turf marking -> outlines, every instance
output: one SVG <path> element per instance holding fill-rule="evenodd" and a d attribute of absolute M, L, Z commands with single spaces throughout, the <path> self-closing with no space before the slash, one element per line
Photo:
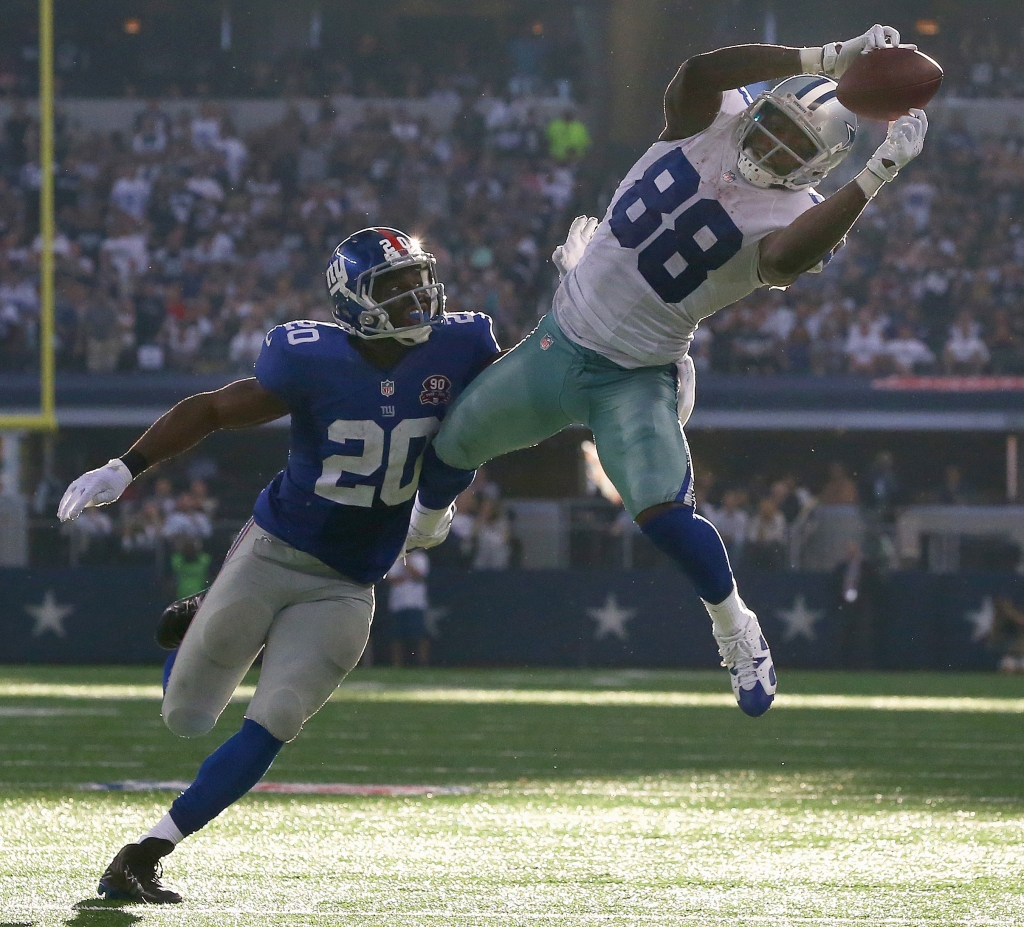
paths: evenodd
<path fill-rule="evenodd" d="M 570 705 L 604 707 L 691 707 L 736 709 L 733 695 L 726 693 L 658 691 L 495 689 L 433 686 L 385 686 L 372 688 L 342 685 L 331 697 L 334 702 L 370 702 Z M 1024 698 L 787 694 L 783 692 L 777 696 L 774 709 L 835 710 L 1016 714 L 1024 714 Z M 20 683 L 0 683 L 0 698 L 55 698 L 88 700 L 162 700 L 161 686 L 105 685 L 67 685 Z M 255 686 L 240 686 L 235 692 L 232 701 L 247 701 L 254 694 Z"/>
<path fill-rule="evenodd" d="M 50 708 L 15 706 L 0 706 L 0 718 L 37 717 L 97 716 L 115 716 L 119 713 L 114 709 L 104 709 Z"/>
<path fill-rule="evenodd" d="M 260 782 L 252 788 L 251 792 L 274 794 L 368 796 L 393 797 L 470 794 L 474 789 L 464 786 L 403 785 L 382 785 L 339 783 L 294 783 Z M 124 780 L 106 783 L 84 783 L 77 788 L 88 791 L 144 792 L 149 791 L 184 791 L 191 783 L 183 780 Z"/>
<path fill-rule="evenodd" d="M 721 918 L 702 913 L 661 914 L 643 911 L 643 924 L 698 924 L 708 926 L 719 924 L 769 924 L 775 927 L 780 924 L 835 925 L 848 925 L 895 927 L 934 927 L 940 923 L 943 927 L 1007 927 L 1007 920 L 986 917 L 951 919 L 944 915 L 931 918 L 799 916 L 787 915 L 781 921 L 779 916 L 746 914 Z M 469 919 L 510 921 L 509 912 L 461 910 L 456 914 L 446 909 L 419 909 L 399 912 L 389 908 L 377 909 L 357 909 L 345 907 L 337 910 L 347 916 L 378 917 L 401 923 L 413 918 L 432 918 L 448 924 Z M 190 913 L 197 915 L 217 914 L 238 916 L 256 914 L 268 917 L 324 917 L 324 907 L 292 907 L 195 905 L 189 904 Z M 632 914 L 595 912 L 528 912 L 516 911 L 512 920 L 562 923 L 571 922 L 637 924 Z M 24 908 L 33 912 L 69 910 L 65 906 L 44 903 Z M 111 905 L 75 905 L 75 911 L 102 911 L 121 910 Z"/>

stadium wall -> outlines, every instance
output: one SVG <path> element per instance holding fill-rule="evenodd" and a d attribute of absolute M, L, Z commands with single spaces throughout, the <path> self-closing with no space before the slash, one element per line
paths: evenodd
<path fill-rule="evenodd" d="M 929 120 L 933 128 L 956 128 L 971 135 L 1019 136 L 1024 133 L 1024 99 L 985 99 L 946 97 L 934 101 L 928 106 Z M 160 99 L 160 110 L 173 118 L 181 111 L 197 113 L 202 105 L 214 103 L 224 108 L 239 131 L 243 134 L 280 122 L 290 108 L 296 108 L 308 124 L 315 121 L 324 102 L 318 99 Z M 146 100 L 134 98 L 66 98 L 57 101 L 57 113 L 73 127 L 105 132 L 117 131 L 129 133 L 134 131 L 136 119 L 146 108 Z M 390 113 L 400 111 L 416 118 L 427 118 L 435 129 L 448 132 L 462 104 L 458 99 L 434 98 L 389 98 L 371 99 L 340 96 L 329 99 L 335 115 L 342 120 L 355 119 L 368 109 Z M 554 117 L 564 109 L 567 100 L 559 97 L 530 99 L 530 107 Z M 12 113 L 12 103 L 0 100 L 0 125 Z M 38 116 L 38 103 L 30 100 L 27 107 L 30 113 Z"/>
<path fill-rule="evenodd" d="M 617 573 L 596 570 L 456 573 L 439 569 L 432 574 L 429 624 L 435 636 L 433 661 L 446 666 L 489 665 L 679 667 L 715 667 L 719 661 L 703 607 L 678 573 L 657 569 Z M 784 667 L 976 670 L 995 668 L 999 654 L 988 645 L 997 599 L 1020 594 L 1021 578 L 1013 574 L 954 574 L 898 573 L 862 582 L 857 603 L 841 604 L 839 575 L 824 573 L 750 573 L 739 578 L 747 601 L 756 609 L 779 664 Z M 149 570 L 122 568 L 0 571 L 0 663 L 122 664 L 159 662 L 164 655 L 152 640 L 157 616 L 166 600 Z M 375 621 L 375 638 L 384 651 L 388 638 L 388 615 L 382 610 Z"/>

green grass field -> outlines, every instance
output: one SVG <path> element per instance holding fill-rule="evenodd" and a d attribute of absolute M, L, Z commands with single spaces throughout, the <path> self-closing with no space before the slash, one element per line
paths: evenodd
<path fill-rule="evenodd" d="M 612 671 L 357 671 L 296 741 L 285 749 L 266 778 L 277 782 L 460 785 L 468 792 L 405 797 L 249 795 L 167 859 L 167 879 L 187 895 L 182 907 L 112 906 L 95 898 L 97 876 L 121 844 L 136 837 L 164 813 L 174 793 L 83 791 L 81 784 L 138 779 L 190 779 L 202 758 L 238 727 L 244 703 L 231 705 L 213 734 L 192 742 L 175 739 L 160 723 L 157 668 L 24 668 L 0 667 L 0 926 L 259 925 L 730 925 L 1024 925 L 1024 679 L 974 675 L 784 674 L 777 707 L 759 722 L 744 717 L 733 704 L 724 673 Z"/>

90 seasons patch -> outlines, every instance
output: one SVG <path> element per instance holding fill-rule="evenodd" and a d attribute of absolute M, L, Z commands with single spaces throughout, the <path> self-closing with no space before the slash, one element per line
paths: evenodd
<path fill-rule="evenodd" d="M 419 396 L 420 404 L 436 406 L 450 402 L 451 381 L 444 375 L 430 375 L 423 382 L 423 389 Z"/>

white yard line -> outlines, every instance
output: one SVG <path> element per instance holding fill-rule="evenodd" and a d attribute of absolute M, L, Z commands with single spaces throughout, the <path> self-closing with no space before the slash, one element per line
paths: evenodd
<path fill-rule="evenodd" d="M 726 693 L 620 690 L 589 690 L 497 689 L 433 686 L 386 686 L 371 688 L 342 685 L 332 696 L 333 701 L 360 702 L 573 705 L 603 707 L 672 707 L 735 708 L 735 699 Z M 776 698 L 774 710 L 845 710 L 925 712 L 1024 714 L 1024 699 L 1015 698 L 921 696 L 830 695 L 822 694 L 807 695 L 782 693 Z M 22 683 L 0 683 L 0 698 L 56 698 L 74 700 L 161 700 L 162 692 L 160 685 L 73 685 Z M 240 686 L 233 697 L 233 701 L 248 701 L 256 690 L 253 686 Z"/>

